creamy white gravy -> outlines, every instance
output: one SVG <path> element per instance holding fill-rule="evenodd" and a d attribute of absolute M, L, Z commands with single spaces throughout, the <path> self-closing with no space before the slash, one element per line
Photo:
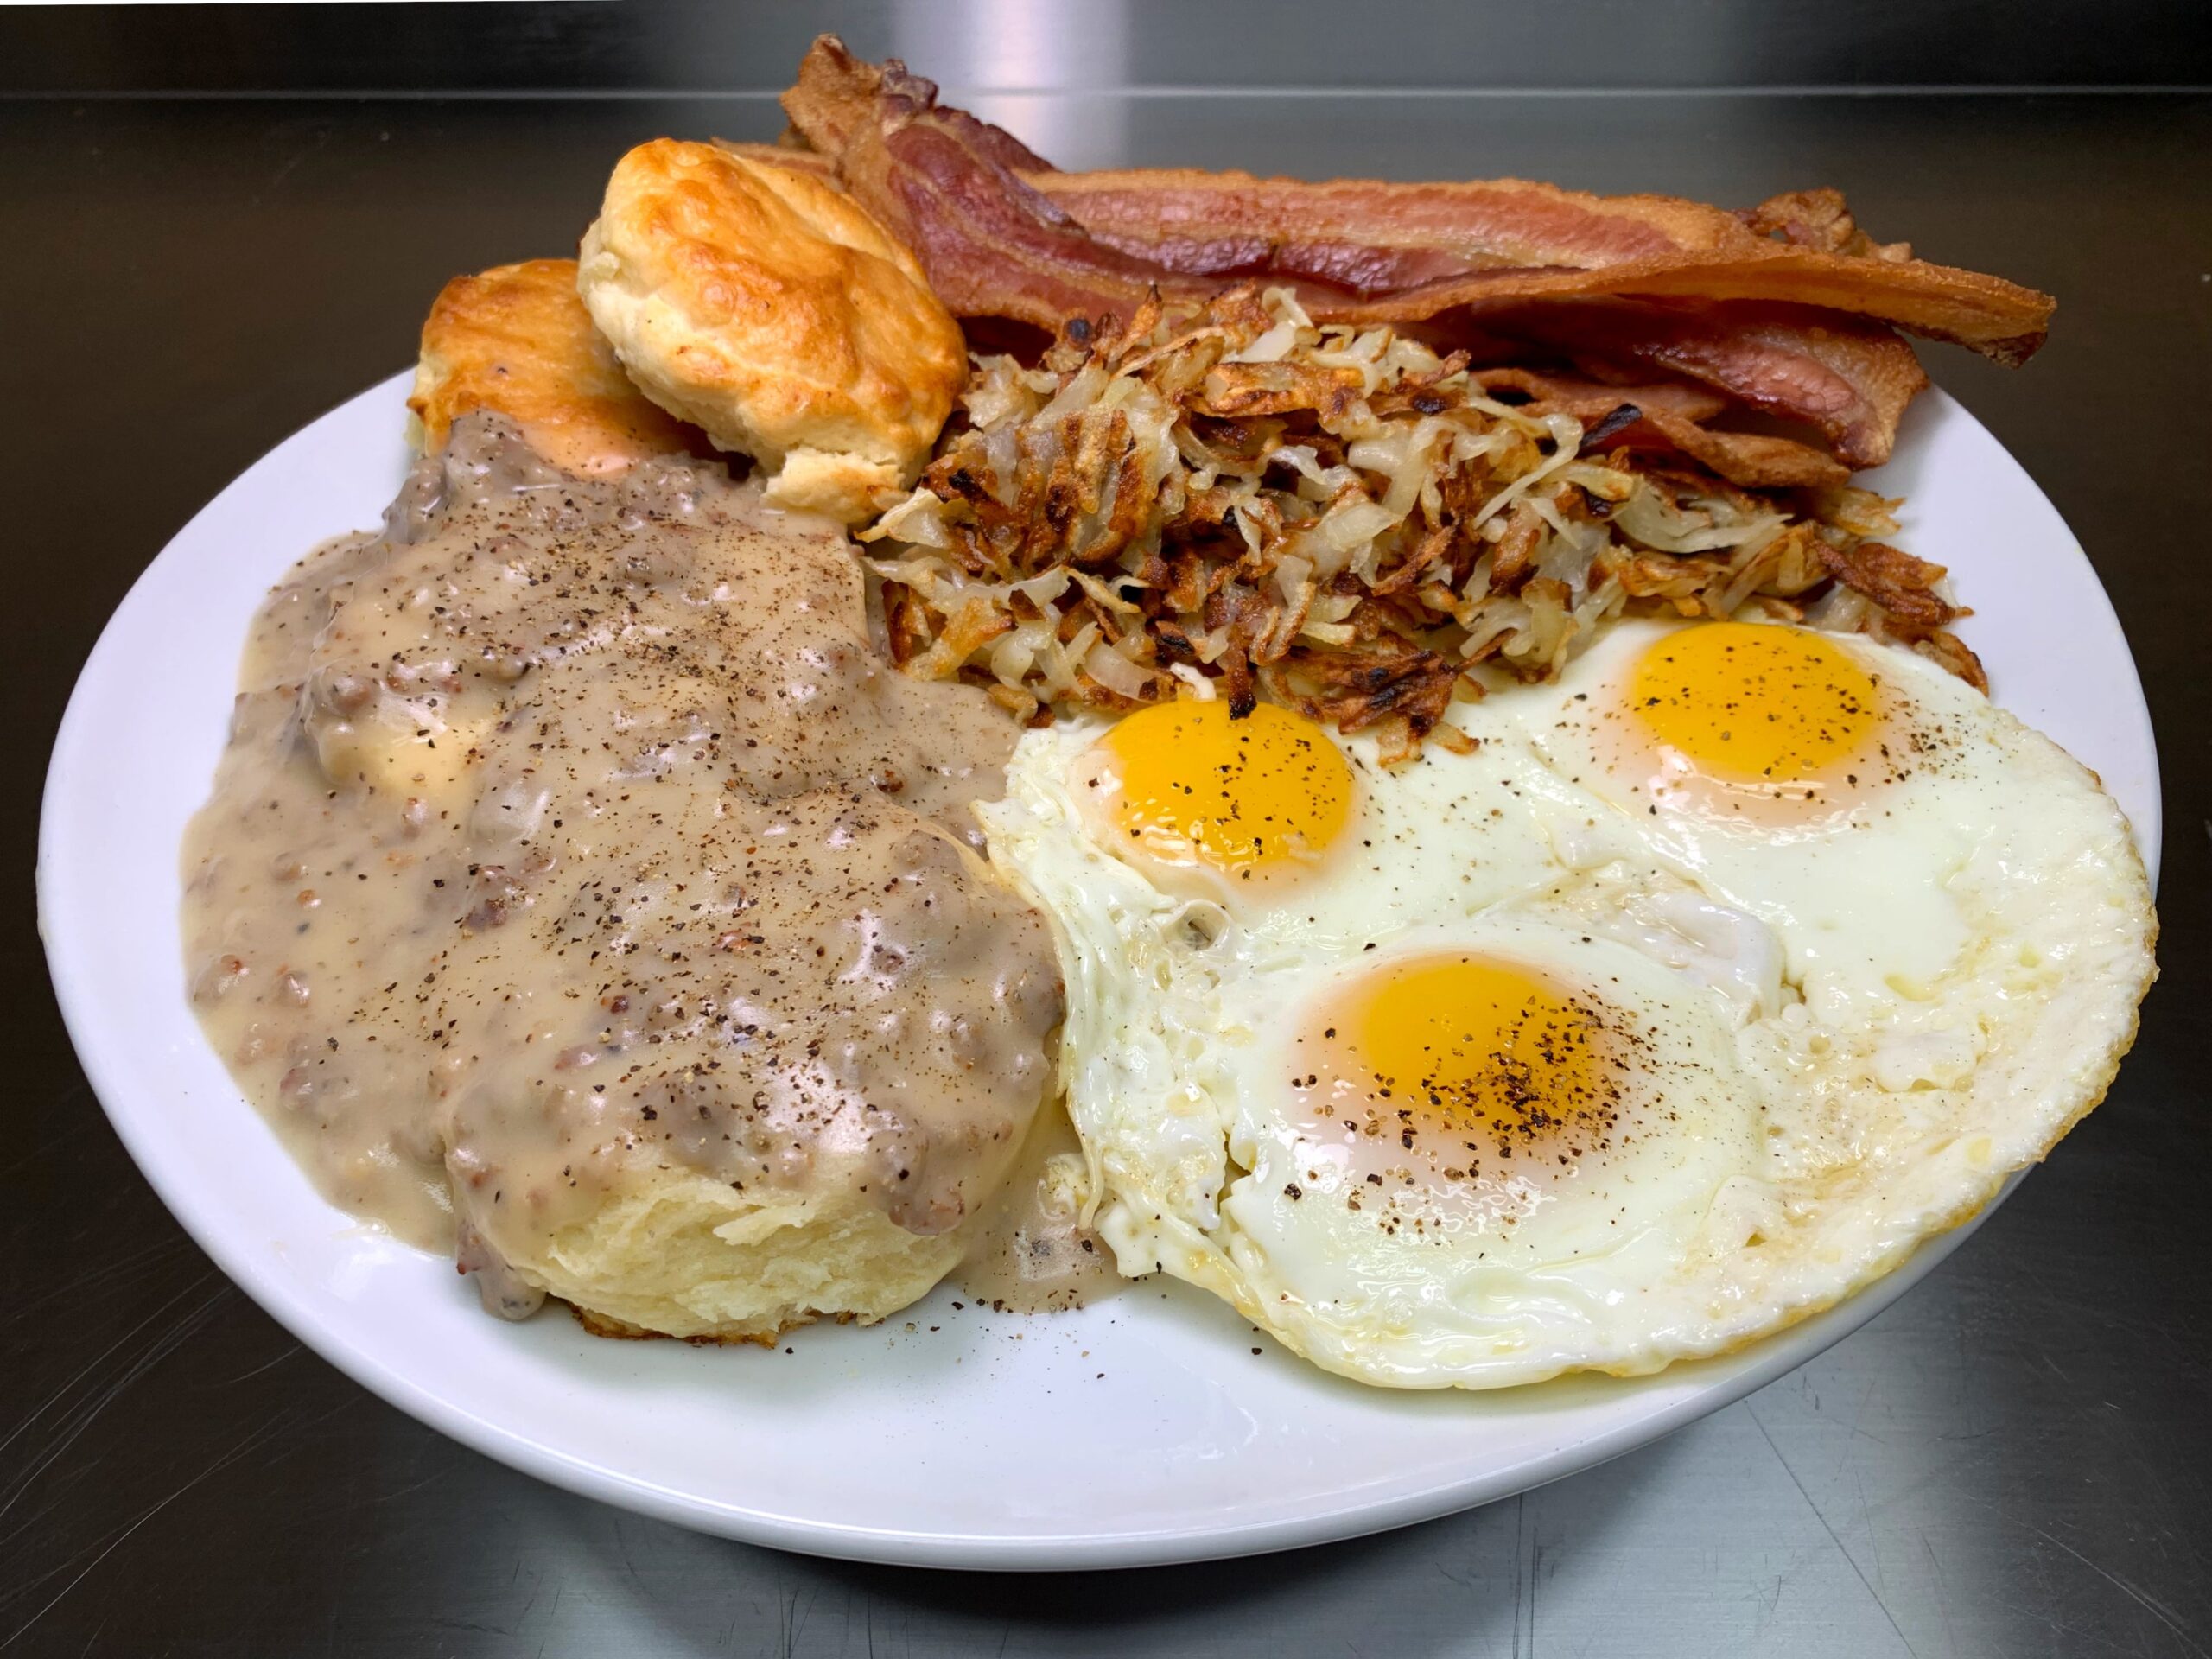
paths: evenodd
<path fill-rule="evenodd" d="M 184 849 L 190 993 L 215 1048 L 326 1195 L 417 1243 L 454 1250 L 496 1311 L 519 1317 L 540 1299 L 504 1265 L 601 1200 L 642 1164 L 702 1171 L 740 1186 L 856 1179 L 905 1229 L 940 1233 L 992 1202 L 1046 1090 L 1061 986 L 1042 919 L 981 870 L 968 803 L 998 791 L 1016 731 L 977 691 L 898 676 L 871 645 L 861 574 L 839 531 L 760 505 L 757 488 L 681 456 L 588 483 L 550 467 L 496 416 L 474 416 L 412 473 L 381 531 L 329 543 L 298 564 L 254 619 L 230 747 Z"/>

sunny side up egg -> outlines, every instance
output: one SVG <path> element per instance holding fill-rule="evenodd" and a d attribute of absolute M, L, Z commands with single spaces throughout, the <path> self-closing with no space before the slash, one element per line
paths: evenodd
<path fill-rule="evenodd" d="M 2152 968 L 2148 886 L 2123 818 L 2079 764 L 1938 669 L 1904 650 L 1771 625 L 1623 623 L 1551 684 L 1505 688 L 1452 714 L 1476 747 L 1385 770 L 1373 747 L 1268 705 L 1238 721 L 1218 702 L 1185 702 L 1030 734 L 1010 765 L 1007 799 L 982 810 L 993 856 L 1052 918 L 1069 990 L 1060 1076 L 1091 1166 L 1096 1228 L 1129 1274 L 1163 1270 L 1204 1287 L 1326 1369 L 1385 1385 L 1495 1387 L 1588 1368 L 1631 1375 L 1735 1346 L 1830 1304 L 1978 1209 L 2099 1099 L 2128 1042 Z"/>

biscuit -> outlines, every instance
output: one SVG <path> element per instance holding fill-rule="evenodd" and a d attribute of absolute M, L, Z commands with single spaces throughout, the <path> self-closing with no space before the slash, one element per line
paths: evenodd
<path fill-rule="evenodd" d="M 441 448 L 453 421 L 473 410 L 490 410 L 516 421 L 533 448 L 557 466 L 581 476 L 620 472 L 639 461 L 675 451 L 706 451 L 702 434 L 674 419 L 643 396 L 626 377 L 612 348 L 595 329 L 577 291 L 575 260 L 540 258 L 454 278 L 441 291 L 423 326 L 416 382 L 408 405 L 420 421 L 424 450 Z"/>
<path fill-rule="evenodd" d="M 753 454 L 767 477 L 767 500 L 855 521 L 887 506 L 915 479 L 967 376 L 965 343 L 957 323 L 930 289 L 912 255 L 835 186 L 809 173 L 704 144 L 658 139 L 628 152 L 609 178 L 601 213 L 582 240 L 579 283 L 586 305 L 636 383 L 663 408 L 698 424 L 717 446 Z"/>
<path fill-rule="evenodd" d="M 638 1174 L 575 1224 L 528 1244 L 509 1258 L 524 1282 L 569 1302 L 596 1335 L 670 1335 L 694 1341 L 764 1342 L 823 1315 L 870 1325 L 920 1299 L 958 1264 L 981 1227 L 976 1219 L 943 1235 L 918 1235 L 896 1225 L 861 1188 L 840 1186 L 804 1198 L 734 1192 L 728 1181 L 664 1167 Z"/>

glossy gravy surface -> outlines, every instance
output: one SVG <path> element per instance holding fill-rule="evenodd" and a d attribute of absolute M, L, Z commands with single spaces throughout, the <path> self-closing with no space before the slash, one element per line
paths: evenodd
<path fill-rule="evenodd" d="M 652 1167 L 702 1171 L 738 1187 L 857 1185 L 909 1231 L 941 1233 L 992 1203 L 1046 1088 L 1061 988 L 1043 921 L 981 868 L 968 803 L 998 792 L 1016 729 L 977 692 L 890 672 L 870 642 L 860 567 L 834 526 L 761 507 L 756 489 L 680 456 L 585 483 L 540 461 L 497 416 L 471 416 L 410 475 L 382 531 L 331 543 L 298 564 L 254 619 L 229 749 L 185 845 L 185 927 L 192 995 L 215 1048 L 327 1195 L 418 1243 L 455 1249 L 495 1310 L 518 1316 L 539 1300 L 505 1264 Z"/>

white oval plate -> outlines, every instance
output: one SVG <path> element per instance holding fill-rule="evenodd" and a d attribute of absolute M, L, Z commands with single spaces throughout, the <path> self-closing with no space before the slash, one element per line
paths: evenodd
<path fill-rule="evenodd" d="M 1844 1304 L 1738 1354 L 1632 1382 L 1591 1377 L 1488 1395 L 1384 1393 L 1338 1380 L 1290 1357 L 1204 1294 L 1147 1281 L 1078 1313 L 1023 1319 L 969 1306 L 949 1287 L 878 1328 L 815 1327 L 776 1351 L 594 1340 L 556 1311 L 518 1326 L 487 1319 L 450 1263 L 407 1249 L 325 1204 L 238 1093 L 187 1007 L 180 938 L 179 843 L 222 749 L 246 624 L 268 587 L 315 542 L 378 521 L 405 464 L 404 374 L 368 391 L 275 448 L 200 512 L 150 566 L 115 613 L 82 673 L 62 725 L 46 785 L 38 874 L 41 925 L 61 1007 L 87 1076 L 130 1153 L 175 1215 L 230 1276 L 312 1348 L 388 1401 L 472 1446 L 562 1486 L 668 1520 L 760 1543 L 854 1559 L 984 1568 L 1100 1567 L 1213 1558 L 1342 1539 L 1483 1503 L 1601 1462 L 1743 1396 L 1862 1325 L 1932 1268 L 1969 1230 L 1933 1242 L 1887 1279 Z M 1909 498 L 1904 544 L 1949 567 L 1978 613 L 1967 629 L 2001 700 L 2096 769 L 2131 817 L 2155 869 L 2160 806 L 2152 737 L 2135 671 L 2111 607 L 2074 537 L 2023 471 L 1959 404 L 1932 391 L 1912 410 L 1896 461 L 1868 483 Z"/>

